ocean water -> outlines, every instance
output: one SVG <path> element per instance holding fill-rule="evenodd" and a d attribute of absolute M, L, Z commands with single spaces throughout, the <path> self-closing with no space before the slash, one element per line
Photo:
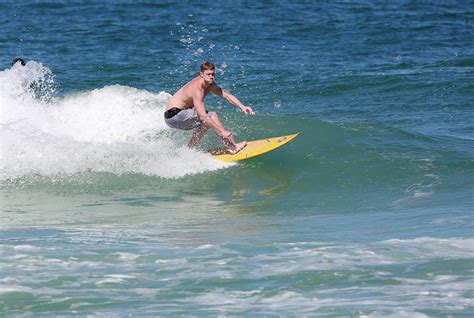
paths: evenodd
<path fill-rule="evenodd" d="M 474 45 L 474 2 L 470 1 L 221 1 L 217 2 L 121 1 L 0 1 L 0 140 L 0 317 L 143 317 L 158 316 L 215 317 L 472 317 L 474 313 Z M 217 83 L 257 111 L 257 116 L 246 116 L 213 95 L 206 98 L 206 108 L 217 112 L 239 141 L 300 132 L 295 140 L 272 153 L 233 165 L 213 160 L 205 151 L 221 143 L 211 132 L 195 150 L 185 147 L 191 133 L 172 130 L 163 122 L 163 110 L 172 93 L 198 73 L 200 63 L 211 59 L 217 66 Z M 9 64 L 14 57 L 24 57 L 26 66 Z"/>

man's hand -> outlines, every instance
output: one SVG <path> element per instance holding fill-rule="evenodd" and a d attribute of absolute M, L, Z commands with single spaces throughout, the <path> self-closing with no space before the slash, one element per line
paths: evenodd
<path fill-rule="evenodd" d="M 234 145 L 235 143 L 233 135 L 233 133 L 229 131 L 224 130 L 221 137 L 226 145 Z"/>
<path fill-rule="evenodd" d="M 255 112 L 251 109 L 253 108 L 243 105 L 245 106 L 241 107 L 241 109 L 244 113 L 252 115 L 255 115 Z"/>

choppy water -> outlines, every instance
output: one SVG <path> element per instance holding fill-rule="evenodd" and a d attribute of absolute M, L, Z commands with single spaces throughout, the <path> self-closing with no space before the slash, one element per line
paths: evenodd
<path fill-rule="evenodd" d="M 473 286 L 474 131 L 473 127 L 474 59 L 474 5 L 473 1 L 317 2 L 164 3 L 146 2 L 6 2 L 0 3 L 0 64 L 1 150 L 0 157 L 0 312 L 6 316 L 241 316 L 468 317 L 474 315 Z M 208 135 L 198 149 L 185 148 L 190 133 L 170 130 L 161 117 L 170 95 L 196 73 L 201 62 L 209 58 L 217 64 L 217 83 L 257 110 L 257 117 L 245 116 L 211 95 L 205 100 L 208 108 L 217 111 L 239 140 L 302 132 L 293 142 L 272 153 L 236 165 L 215 161 L 203 151 L 220 143 L 214 135 Z M 26 58 L 26 66 L 9 66 L 17 55 Z"/>

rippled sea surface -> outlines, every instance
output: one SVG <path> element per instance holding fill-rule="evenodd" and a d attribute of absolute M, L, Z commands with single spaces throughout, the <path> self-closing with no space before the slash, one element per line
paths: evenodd
<path fill-rule="evenodd" d="M 286 1 L 197 2 L 113 1 L 4 1 L 0 3 L 0 143 L 0 314 L 8 317 L 237 316 L 260 317 L 473 317 L 474 211 L 474 3 L 470 1 L 359 1 L 352 2 Z M 216 112 L 239 141 L 301 132 L 293 142 L 269 154 L 235 164 L 216 161 L 205 152 L 221 143 L 211 132 L 195 150 L 185 147 L 191 133 L 167 128 L 162 113 L 172 93 L 199 73 L 199 65 L 208 59 L 216 63 L 217 84 L 257 111 L 257 116 L 245 116 L 223 100 L 208 95 L 205 108 Z M 10 65 L 14 57 L 23 57 L 27 65 Z"/>

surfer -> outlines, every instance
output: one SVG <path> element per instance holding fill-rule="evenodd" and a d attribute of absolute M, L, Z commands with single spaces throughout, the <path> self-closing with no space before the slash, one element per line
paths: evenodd
<path fill-rule="evenodd" d="M 26 65 L 25 61 L 21 58 L 16 58 L 12 60 L 11 65 L 14 66 L 15 64 L 19 62 L 20 64 L 20 65 L 24 66 Z"/>
<path fill-rule="evenodd" d="M 218 87 L 214 81 L 215 77 L 215 67 L 213 63 L 209 62 L 205 62 L 201 66 L 199 75 L 180 88 L 171 98 L 165 109 L 164 117 L 167 125 L 173 128 L 184 130 L 196 129 L 191 139 L 188 144 L 189 147 L 193 147 L 202 139 L 209 128 L 211 129 L 223 140 L 231 154 L 235 154 L 244 148 L 248 144 L 244 141 L 236 144 L 232 132 L 226 130 L 215 112 L 209 112 L 205 110 L 204 100 L 207 94 L 210 92 L 228 101 L 228 102 L 241 109 L 244 113 L 254 115 L 252 108 L 243 104 L 234 96 Z"/>

